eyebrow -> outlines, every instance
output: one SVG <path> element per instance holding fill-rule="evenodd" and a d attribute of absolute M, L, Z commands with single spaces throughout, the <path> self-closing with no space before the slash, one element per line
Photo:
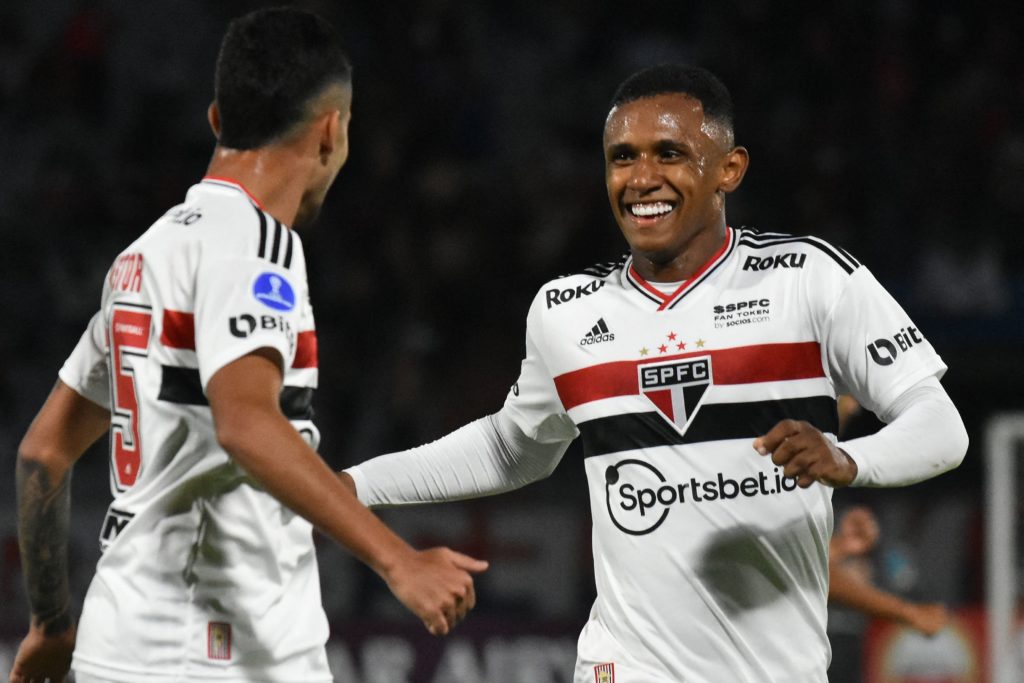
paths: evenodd
<path fill-rule="evenodd" d="M 681 150 L 689 152 L 693 152 L 693 147 L 690 142 L 684 140 L 672 139 L 661 139 L 655 143 L 654 148 L 658 151 L 662 151 L 668 149 L 672 149 Z"/>
<path fill-rule="evenodd" d="M 693 147 L 691 143 L 687 141 L 669 138 L 664 138 L 656 141 L 653 145 L 654 150 L 660 152 L 667 149 L 680 150 L 688 152 L 693 152 Z M 627 142 L 619 142 L 609 146 L 605 152 L 609 155 L 614 155 L 620 153 L 634 151 L 637 147 L 635 144 Z"/>
<path fill-rule="evenodd" d="M 606 151 L 607 155 L 613 156 L 619 153 L 633 151 L 636 147 L 629 143 L 616 143 L 609 146 Z"/>

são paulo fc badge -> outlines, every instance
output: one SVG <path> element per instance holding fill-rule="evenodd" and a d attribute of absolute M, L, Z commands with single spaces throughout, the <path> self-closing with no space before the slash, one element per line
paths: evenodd
<path fill-rule="evenodd" d="M 614 663 L 604 663 L 594 666 L 595 678 L 595 683 L 615 683 Z"/>
<path fill-rule="evenodd" d="M 657 363 L 638 365 L 638 377 L 640 390 L 667 420 L 683 432 L 699 408 L 708 386 L 712 383 L 711 356 L 703 356 Z"/>

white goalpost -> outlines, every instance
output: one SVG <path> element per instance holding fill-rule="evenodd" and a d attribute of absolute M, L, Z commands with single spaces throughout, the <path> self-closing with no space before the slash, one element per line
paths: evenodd
<path fill-rule="evenodd" d="M 991 683 L 1023 683 L 1024 678 L 1015 625 L 1016 606 L 1018 601 L 1017 576 L 1018 557 L 1016 543 L 1018 527 L 1017 483 L 1018 449 L 1024 447 L 1024 413 L 1002 413 L 989 418 L 985 428 L 984 443 L 986 463 L 986 605 L 989 640 L 989 667 L 991 674 Z"/>

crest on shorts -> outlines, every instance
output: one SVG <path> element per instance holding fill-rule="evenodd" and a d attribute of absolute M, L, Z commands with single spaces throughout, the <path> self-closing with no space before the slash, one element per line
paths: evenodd
<path fill-rule="evenodd" d="M 208 658 L 216 660 L 231 660 L 231 624 L 223 622 L 211 622 L 208 623 Z"/>
<path fill-rule="evenodd" d="M 657 409 L 662 416 L 682 432 L 686 430 L 688 424 L 699 409 L 707 388 L 713 383 L 711 356 L 702 356 L 655 363 L 638 365 L 638 378 L 640 391 Z"/>
<path fill-rule="evenodd" d="M 614 683 L 615 679 L 614 670 L 614 663 L 602 663 L 594 667 L 595 677 L 595 683 Z"/>

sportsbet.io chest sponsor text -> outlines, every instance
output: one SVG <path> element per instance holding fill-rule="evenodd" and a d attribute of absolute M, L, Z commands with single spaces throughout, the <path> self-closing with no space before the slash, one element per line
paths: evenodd
<path fill-rule="evenodd" d="M 691 477 L 684 481 L 671 481 L 651 463 L 637 459 L 623 459 L 605 470 L 606 506 L 613 524 L 622 532 L 636 536 L 651 533 L 665 521 L 672 509 L 685 505 L 730 501 L 734 499 L 772 496 L 793 491 L 798 487 L 798 478 L 785 476 L 779 467 L 738 478 L 719 472 L 712 478 L 702 479 Z"/>

